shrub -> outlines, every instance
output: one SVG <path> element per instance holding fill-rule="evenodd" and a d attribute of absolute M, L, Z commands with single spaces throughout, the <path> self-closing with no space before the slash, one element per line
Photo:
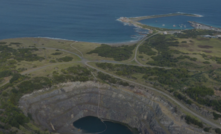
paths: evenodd
<path fill-rule="evenodd" d="M 73 57 L 67 56 L 64 57 L 57 59 L 59 62 L 65 61 L 63 62 L 68 62 L 73 60 Z"/>
<path fill-rule="evenodd" d="M 188 99 L 184 96 L 177 92 L 174 92 L 174 96 L 181 100 L 190 105 L 192 104 L 192 101 Z"/>
<path fill-rule="evenodd" d="M 142 58 L 144 57 L 141 55 L 137 57 Z"/>
<path fill-rule="evenodd" d="M 20 92 L 23 93 L 27 93 L 31 92 L 35 90 L 41 89 L 45 87 L 50 87 L 51 85 L 51 80 L 46 77 L 36 77 L 31 80 L 25 81 L 19 84 L 18 87 Z"/>
<path fill-rule="evenodd" d="M 8 42 L 0 42 L 0 45 L 3 45 L 7 43 Z"/>
<path fill-rule="evenodd" d="M 207 127 L 203 129 L 205 132 L 209 132 L 211 128 L 209 127 Z"/>
<path fill-rule="evenodd" d="M 215 131 L 217 134 L 221 134 L 221 129 L 217 128 L 216 127 Z"/>
<path fill-rule="evenodd" d="M 187 115 L 185 118 L 187 124 L 192 124 L 196 125 L 201 128 L 203 128 L 203 126 L 202 122 L 199 121 L 193 118 L 192 117 Z"/>
<path fill-rule="evenodd" d="M 128 46 L 124 45 L 126 46 L 122 46 L 116 47 L 104 44 L 103 44 L 99 47 L 95 48 L 95 50 L 93 50 L 87 53 L 88 54 L 96 53 L 100 56 L 105 57 L 114 58 L 114 60 L 119 61 L 126 60 L 130 58 L 132 56 L 134 48 L 136 47 L 136 45 Z"/>
<path fill-rule="evenodd" d="M 219 118 L 221 118 L 221 115 L 214 112 L 213 113 L 214 119 L 217 120 Z"/>
<path fill-rule="evenodd" d="M 12 73 L 10 70 L 6 70 L 1 72 L 0 73 L 0 78 L 5 77 L 7 77 L 13 74 Z"/>
<path fill-rule="evenodd" d="M 16 73 L 12 75 L 14 76 L 10 79 L 10 83 L 12 83 L 20 79 L 24 78 L 25 77 L 20 74 Z"/>
<path fill-rule="evenodd" d="M 8 96 L 8 95 L 7 91 L 3 91 L 2 94 L 4 96 Z"/>
<path fill-rule="evenodd" d="M 195 99 L 199 97 L 204 97 L 208 95 L 210 95 L 208 96 L 214 95 L 214 90 L 210 88 L 208 88 L 204 86 L 195 86 L 197 87 L 190 88 L 185 91 L 191 98 Z"/>
<path fill-rule="evenodd" d="M 206 64 L 210 64 L 210 62 L 209 61 L 205 61 L 202 63 Z"/>
<path fill-rule="evenodd" d="M 52 55 L 61 55 L 63 53 L 61 52 L 54 52 L 56 53 L 52 53 Z"/>
<path fill-rule="evenodd" d="M 54 60 L 50 60 L 50 63 L 56 63 L 56 61 Z"/>
<path fill-rule="evenodd" d="M 152 48 L 146 45 L 143 45 L 139 47 L 139 51 L 140 53 L 144 53 L 151 56 L 152 55 L 156 55 L 156 52 L 151 49 Z"/>

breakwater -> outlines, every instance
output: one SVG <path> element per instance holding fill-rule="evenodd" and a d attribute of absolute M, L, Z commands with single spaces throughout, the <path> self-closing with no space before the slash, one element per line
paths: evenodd
<path fill-rule="evenodd" d="M 202 15 L 195 14 L 179 13 L 180 12 L 176 13 L 165 14 L 157 15 L 146 16 L 132 17 L 121 17 L 118 19 L 117 20 L 125 24 L 126 25 L 133 25 L 133 26 L 141 28 L 150 30 L 150 34 L 153 30 L 165 31 L 166 30 L 173 30 L 174 32 L 174 29 L 159 28 L 150 26 L 144 24 L 139 22 L 139 21 L 147 19 L 150 19 L 164 17 L 179 16 L 185 16 L 198 17 L 202 17 Z"/>
<path fill-rule="evenodd" d="M 135 17 L 130 17 L 129 19 L 133 20 L 134 21 L 140 21 L 146 19 L 158 18 L 163 17 L 179 16 L 183 16 L 198 17 L 202 17 L 202 15 L 194 14 L 180 13 L 179 12 L 177 13 L 164 14 L 158 15 L 145 16 Z"/>

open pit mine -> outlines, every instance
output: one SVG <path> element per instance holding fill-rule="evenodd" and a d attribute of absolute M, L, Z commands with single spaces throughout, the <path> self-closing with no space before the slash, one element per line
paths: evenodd
<path fill-rule="evenodd" d="M 73 122 L 74 122 L 84 117 L 91 116 L 97 117 L 104 120 L 115 121 L 127 124 L 130 128 L 134 128 L 141 134 L 186 134 L 201 133 L 202 130 L 187 125 L 182 117 L 182 112 L 176 107 L 161 97 L 157 97 L 151 92 L 146 89 L 135 87 L 125 87 L 114 85 L 103 84 L 97 82 L 90 81 L 86 82 L 74 82 L 64 83 L 53 87 L 40 90 L 23 96 L 19 102 L 19 106 L 27 116 L 30 113 L 35 123 L 43 129 L 62 134 L 77 134 L 82 132 L 73 126 Z"/>

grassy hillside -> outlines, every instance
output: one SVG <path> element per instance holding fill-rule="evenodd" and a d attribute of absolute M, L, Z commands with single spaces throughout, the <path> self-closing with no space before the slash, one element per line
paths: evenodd
<path fill-rule="evenodd" d="M 190 30 L 180 34 L 170 35 L 163 35 L 159 34 L 144 41 L 138 49 L 137 59 L 143 66 L 133 60 L 135 52 L 136 44 L 129 46 L 111 46 L 102 44 L 48 39 L 42 38 L 31 38 L 9 39 L 0 41 L 0 133 L 23 134 L 49 134 L 49 132 L 41 130 L 32 120 L 31 115 L 24 115 L 18 106 L 18 102 L 21 96 L 43 88 L 56 87 L 60 83 L 75 81 L 84 81 L 95 80 L 94 75 L 101 82 L 131 87 L 131 89 L 134 85 L 104 73 L 98 72 L 84 64 L 86 62 L 91 62 L 90 65 L 104 71 L 132 81 L 158 89 L 172 96 L 187 106 L 194 105 L 207 109 L 214 116 L 214 123 L 221 119 L 221 39 L 216 39 L 204 38 L 200 35 L 207 34 L 219 34 L 208 31 L 196 31 Z M 211 129 L 186 113 L 185 121 L 189 124 L 195 125 L 207 131 L 220 133 L 220 129 Z M 112 64 L 114 63 L 122 63 L 120 64 Z"/>

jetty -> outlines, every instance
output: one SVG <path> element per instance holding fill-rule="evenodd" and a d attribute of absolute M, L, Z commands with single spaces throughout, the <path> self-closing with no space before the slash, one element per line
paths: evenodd
<path fill-rule="evenodd" d="M 204 17 L 201 15 L 196 14 L 192 14 L 182 13 L 179 12 L 177 13 L 164 14 L 158 15 L 145 16 L 133 17 L 121 17 L 118 19 L 117 20 L 123 23 L 124 23 L 124 25 L 134 26 L 140 28 L 149 30 L 149 33 L 153 33 L 153 31 L 158 31 L 159 33 L 166 34 L 170 34 L 179 33 L 184 30 L 182 29 L 171 29 L 155 27 L 144 24 L 138 21 L 149 19 L 165 17 L 176 16 L 183 16 L 200 17 Z M 198 29 L 207 30 L 211 30 L 219 32 L 221 32 L 221 28 L 219 28 L 207 25 L 192 21 L 188 21 L 191 25 L 193 28 Z M 186 26 L 187 25 L 179 25 L 180 27 L 184 27 L 185 30 Z M 176 25 L 173 25 L 173 27 L 176 27 Z"/>
<path fill-rule="evenodd" d="M 140 22 L 139 21 L 147 19 L 159 18 L 163 17 L 178 16 L 185 16 L 198 17 L 202 17 L 202 15 L 193 14 L 181 13 L 178 12 L 178 13 L 163 14 L 159 15 L 144 16 L 134 17 L 121 17 L 118 19 L 117 20 L 125 24 L 126 25 L 130 25 L 130 26 L 132 25 L 136 27 L 146 29 L 150 31 L 150 33 L 155 30 L 160 31 L 181 31 L 179 30 L 170 29 L 162 28 L 154 27 L 144 24 Z"/>
<path fill-rule="evenodd" d="M 139 21 L 147 19 L 159 18 L 164 17 L 179 16 L 183 16 L 198 17 L 202 17 L 202 15 L 194 14 L 181 13 L 177 12 L 179 13 L 171 13 L 167 14 L 155 15 L 147 16 L 133 17 L 128 18 L 134 21 Z"/>

